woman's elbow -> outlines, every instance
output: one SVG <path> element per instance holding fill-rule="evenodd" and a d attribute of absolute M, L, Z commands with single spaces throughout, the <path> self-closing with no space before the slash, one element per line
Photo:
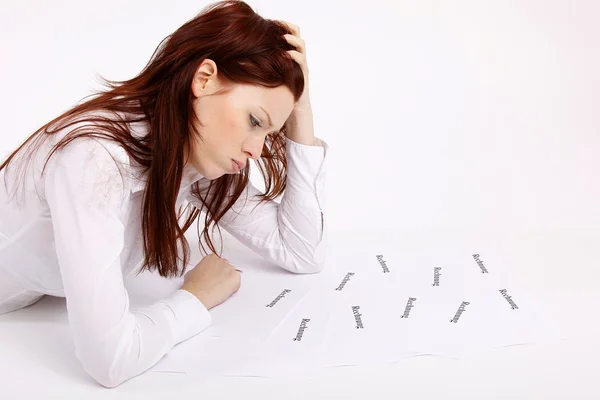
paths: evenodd
<path fill-rule="evenodd" d="M 88 365 L 85 369 L 88 373 L 97 383 L 106 388 L 115 388 L 125 382 L 128 378 L 122 376 L 122 374 L 117 374 L 113 366 L 107 363 L 103 363 L 99 364 L 97 363 L 91 367 Z"/>
<path fill-rule="evenodd" d="M 115 350 L 106 348 L 102 350 L 102 346 L 97 346 L 94 348 L 89 348 L 82 352 L 78 352 L 77 356 L 85 371 L 99 384 L 107 388 L 115 388 L 123 383 L 131 377 L 126 371 L 126 354 Z"/>
<path fill-rule="evenodd" d="M 309 265 L 305 266 L 304 271 L 302 271 L 302 273 L 313 274 L 319 273 L 323 271 L 325 267 L 325 262 L 323 261 L 318 261 L 320 262 L 312 263 Z"/>
<path fill-rule="evenodd" d="M 296 274 L 313 274 L 322 272 L 324 270 L 326 263 L 326 255 L 324 246 L 320 246 L 312 253 L 310 257 L 299 257 L 301 256 L 294 257 L 292 262 L 290 266 L 286 268 L 289 271 Z"/>
<path fill-rule="evenodd" d="M 103 377 L 94 377 L 94 378 L 98 383 L 106 388 L 112 389 L 117 387 L 122 384 L 125 380 L 118 380 L 111 377 L 101 376 Z"/>

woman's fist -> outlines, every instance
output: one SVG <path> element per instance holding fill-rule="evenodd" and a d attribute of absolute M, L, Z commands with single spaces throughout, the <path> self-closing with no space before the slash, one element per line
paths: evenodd
<path fill-rule="evenodd" d="M 185 274 L 184 281 L 181 289 L 188 291 L 195 295 L 204 305 L 208 310 L 220 304 L 226 300 L 240 288 L 241 282 L 241 276 L 239 271 L 234 268 L 228 261 L 214 254 L 210 254 L 205 257 L 191 270 Z"/>

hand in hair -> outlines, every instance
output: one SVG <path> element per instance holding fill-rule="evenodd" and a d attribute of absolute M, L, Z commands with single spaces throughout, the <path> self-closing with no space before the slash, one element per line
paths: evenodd
<path fill-rule="evenodd" d="M 200 261 L 193 269 L 186 273 L 181 289 L 188 291 L 196 296 L 204 305 L 208 310 L 222 303 L 239 290 L 241 283 L 241 276 L 239 271 L 225 259 L 213 254 L 209 254 Z"/>
<path fill-rule="evenodd" d="M 293 141 L 307 145 L 315 145 L 313 115 L 309 95 L 308 69 L 306 53 L 306 46 L 305 42 L 300 35 L 300 28 L 292 23 L 281 21 L 287 25 L 292 34 L 285 34 L 284 36 L 288 43 L 294 46 L 297 50 L 289 50 L 287 51 L 295 62 L 301 67 L 304 77 L 304 89 L 301 96 L 295 104 L 292 112 L 286 123 L 286 136 Z"/>
<path fill-rule="evenodd" d="M 300 35 L 300 29 L 298 26 L 286 21 L 281 21 L 288 26 L 292 34 L 285 34 L 284 37 L 288 42 L 296 48 L 296 50 L 289 50 L 287 51 L 290 55 L 302 69 L 304 76 L 304 90 L 302 95 L 296 104 L 295 109 L 301 109 L 306 108 L 310 109 L 308 73 L 309 73 L 307 62 L 306 49 L 306 44 Z"/>

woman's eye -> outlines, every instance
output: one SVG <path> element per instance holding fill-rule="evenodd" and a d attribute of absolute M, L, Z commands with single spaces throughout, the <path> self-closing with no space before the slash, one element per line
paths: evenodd
<path fill-rule="evenodd" d="M 251 114 L 250 117 L 250 121 L 252 125 L 256 127 L 260 127 L 261 126 L 259 121 L 255 119 Z"/>

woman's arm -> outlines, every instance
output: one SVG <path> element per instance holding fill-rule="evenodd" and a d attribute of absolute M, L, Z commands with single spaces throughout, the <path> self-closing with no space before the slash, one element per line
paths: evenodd
<path fill-rule="evenodd" d="M 111 155 L 99 141 L 85 138 L 76 140 L 54 155 L 48 165 L 45 194 L 51 212 L 56 246 L 76 355 L 87 372 L 98 382 L 107 387 L 114 387 L 148 369 L 176 344 L 200 332 L 210 325 L 211 317 L 204 305 L 191 293 L 181 290 L 149 307 L 130 311 L 128 294 L 124 286 L 120 260 L 120 255 L 124 242 L 124 227 L 119 217 L 127 211 L 129 191 Z M 123 150 L 115 145 L 118 150 L 112 153 L 121 161 L 128 159 Z"/>
<path fill-rule="evenodd" d="M 315 146 L 300 144 L 286 138 L 287 174 L 287 185 L 280 204 L 274 201 L 266 201 L 258 205 L 260 191 L 250 183 L 234 205 L 219 222 L 220 226 L 251 249 L 266 259 L 287 270 L 296 273 L 313 273 L 321 271 L 325 264 L 326 252 L 326 232 L 325 185 L 327 167 L 326 163 L 328 145 L 317 137 Z M 201 202 L 195 196 L 191 195 L 186 199 L 200 209 Z M 208 187 L 209 181 L 200 181 L 201 192 Z"/>

